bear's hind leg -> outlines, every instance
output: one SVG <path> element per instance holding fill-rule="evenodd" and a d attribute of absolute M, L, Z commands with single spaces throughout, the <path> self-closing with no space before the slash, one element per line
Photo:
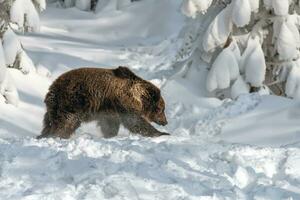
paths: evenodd
<path fill-rule="evenodd" d="M 110 138 L 116 136 L 117 136 L 120 126 L 120 120 L 118 115 L 114 114 L 103 114 L 99 117 L 97 125 L 101 127 L 100 128 L 104 138 Z"/>
<path fill-rule="evenodd" d="M 49 114 L 47 111 L 44 116 L 43 125 L 43 129 L 41 133 L 41 135 L 37 136 L 37 139 L 46 138 L 44 137 L 49 137 L 51 134 L 52 126 L 51 128 L 52 123 L 51 123 Z"/>
<path fill-rule="evenodd" d="M 59 118 L 56 119 L 55 121 L 56 121 L 53 127 L 53 133 L 54 137 L 59 137 L 65 139 L 71 138 L 70 137 L 80 125 L 81 123 L 79 118 L 76 114 L 68 113 L 67 113 L 65 114 Z"/>

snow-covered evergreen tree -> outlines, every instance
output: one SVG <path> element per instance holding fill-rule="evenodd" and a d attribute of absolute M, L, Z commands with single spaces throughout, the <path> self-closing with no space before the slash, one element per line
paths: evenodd
<path fill-rule="evenodd" d="M 201 45 L 197 44 L 202 51 L 206 61 L 212 65 L 207 78 L 207 90 L 212 91 L 230 89 L 233 98 L 243 93 L 261 90 L 266 87 L 272 94 L 284 95 L 294 98 L 300 98 L 300 56 L 299 52 L 300 42 L 300 36 L 299 32 L 300 22 L 300 4 L 298 0 L 191 0 L 184 0 L 182 6 L 182 11 L 186 16 L 197 19 L 198 16 L 211 17 L 211 15 L 205 16 L 209 8 L 223 6 L 212 20 L 205 30 L 201 41 Z"/>
<path fill-rule="evenodd" d="M 118 10 L 125 6 L 126 6 L 130 4 L 132 0 L 61 0 L 61 3 L 62 1 L 64 7 L 68 8 L 69 7 L 76 7 L 81 10 L 87 11 L 91 10 L 97 12 L 104 10 Z"/>
<path fill-rule="evenodd" d="M 0 74 L 0 94 L 6 101 L 6 102 L 14 105 L 18 105 L 18 94 L 8 70 L 7 67 L 19 69 L 25 74 L 28 73 L 33 70 L 34 70 L 34 66 L 31 60 L 23 49 L 21 44 L 17 36 L 12 28 L 12 25 L 16 25 L 19 30 L 23 32 L 32 31 L 39 31 L 39 17 L 38 12 L 42 11 L 45 7 L 45 0 L 0 0 Z"/>

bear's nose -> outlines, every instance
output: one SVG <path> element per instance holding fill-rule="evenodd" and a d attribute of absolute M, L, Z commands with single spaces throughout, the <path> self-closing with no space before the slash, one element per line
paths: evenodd
<path fill-rule="evenodd" d="M 163 126 L 164 126 L 168 124 L 167 120 L 165 119 L 159 123 Z"/>

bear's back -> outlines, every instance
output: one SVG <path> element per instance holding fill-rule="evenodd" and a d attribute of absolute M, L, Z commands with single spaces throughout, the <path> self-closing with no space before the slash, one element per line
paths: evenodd
<path fill-rule="evenodd" d="M 89 108 L 94 107 L 93 109 L 97 109 L 100 105 L 101 101 L 106 95 L 107 88 L 110 88 L 109 84 L 114 81 L 114 75 L 112 71 L 108 69 L 94 68 L 79 68 L 67 72 L 58 77 L 53 83 L 50 87 L 45 99 L 46 107 L 55 107 L 54 109 L 60 108 L 65 110 L 72 111 L 79 109 L 85 109 Z"/>
<path fill-rule="evenodd" d="M 72 92 L 78 87 L 89 90 L 95 87 L 103 86 L 109 83 L 108 79 L 112 79 L 114 75 L 113 74 L 111 70 L 98 68 L 78 68 L 80 69 L 75 69 L 67 72 L 58 77 L 53 83 L 50 88 L 57 90 L 57 89 L 62 90 L 66 92 Z"/>

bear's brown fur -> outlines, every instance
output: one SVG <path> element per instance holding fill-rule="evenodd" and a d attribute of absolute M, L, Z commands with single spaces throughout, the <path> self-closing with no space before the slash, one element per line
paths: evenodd
<path fill-rule="evenodd" d="M 133 133 L 151 137 L 169 134 L 158 131 L 149 122 L 154 122 L 160 125 L 166 125 L 167 121 L 164 112 L 165 104 L 158 88 L 149 82 L 144 80 L 137 76 L 126 67 L 119 67 L 115 69 L 87 68 L 82 68 L 69 71 L 57 78 L 50 87 L 45 99 L 47 111 L 44 116 L 44 127 L 41 135 L 37 138 L 52 137 L 69 138 L 82 122 L 97 120 L 103 134 L 105 138 L 116 136 L 118 132 L 120 124 L 122 124 Z"/>

